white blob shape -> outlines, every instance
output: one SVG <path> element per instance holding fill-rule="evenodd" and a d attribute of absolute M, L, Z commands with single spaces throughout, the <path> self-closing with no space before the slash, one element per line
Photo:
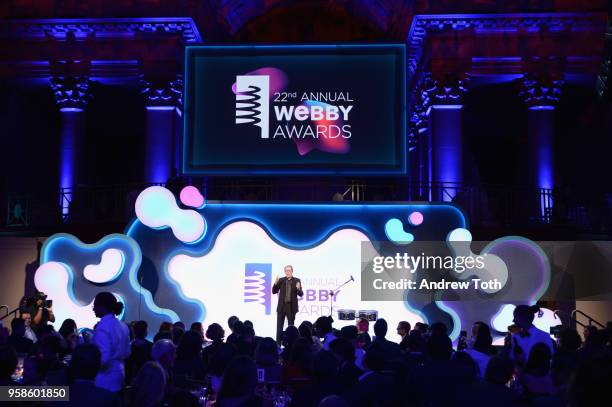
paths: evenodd
<path fill-rule="evenodd" d="M 98 264 L 87 265 L 84 269 L 83 274 L 87 280 L 93 283 L 105 283 L 114 280 L 122 271 L 124 263 L 124 257 L 121 250 L 110 248 L 103 252 L 100 263 Z"/>
<path fill-rule="evenodd" d="M 496 330 L 502 332 L 506 332 L 508 327 L 513 324 L 513 313 L 515 306 L 511 304 L 506 304 L 491 318 L 490 325 Z"/>
<path fill-rule="evenodd" d="M 178 207 L 176 200 L 172 192 L 165 188 L 160 186 L 152 186 L 141 192 L 136 201 L 135 208 L 136 214 L 139 220 L 145 225 L 152 228 L 170 227 L 175 237 L 179 240 L 186 243 L 192 243 L 197 241 L 205 234 L 206 224 L 202 216 L 197 212 L 193 210 L 185 210 Z"/>
<path fill-rule="evenodd" d="M 399 321 L 404 320 L 414 323 L 423 321 L 419 315 L 408 310 L 402 301 L 375 301 L 361 302 L 361 253 L 378 254 L 371 244 L 362 253 L 362 242 L 369 242 L 368 237 L 358 230 L 348 228 L 337 231 L 315 247 L 303 250 L 293 250 L 277 245 L 258 224 L 246 221 L 239 221 L 226 226 L 219 234 L 211 250 L 203 257 L 193 257 L 183 254 L 176 255 L 168 262 L 168 275 L 177 282 L 184 296 L 202 301 L 206 308 L 205 326 L 213 322 L 225 321 L 231 315 L 240 315 L 241 319 L 257 320 L 257 332 L 265 336 L 275 337 L 277 295 L 271 295 L 269 286 L 263 292 L 271 306 L 271 312 L 266 314 L 264 305 L 259 302 L 245 302 L 245 289 L 250 290 L 245 277 L 245 264 L 271 264 L 272 273 L 270 277 L 272 283 L 276 276 L 283 276 L 284 265 L 292 264 L 296 278 L 301 278 L 304 296 L 299 302 L 299 311 L 296 317 L 296 325 L 305 320 L 313 321 L 320 316 L 329 314 L 329 292 L 353 276 L 355 281 L 345 285 L 336 297 L 333 306 L 334 326 L 338 328 L 347 325 L 354 325 L 356 321 L 338 321 L 337 310 L 342 309 L 365 310 L 377 310 L 379 318 L 385 318 L 390 326 L 396 326 Z M 388 338 L 397 340 L 391 332 Z"/>
<path fill-rule="evenodd" d="M 57 262 L 49 262 L 40 266 L 35 273 L 35 285 L 38 290 L 47 294 L 49 299 L 53 300 L 53 310 L 55 317 L 55 322 L 51 323 L 57 331 L 65 319 L 70 318 L 74 320 L 79 328 L 84 327 L 93 328 L 98 320 L 93 311 L 93 300 L 90 304 L 82 305 L 73 302 L 68 293 L 70 284 L 69 277 L 69 272 L 65 264 Z"/>
<path fill-rule="evenodd" d="M 472 240 L 472 236 L 470 231 L 466 229 L 462 228 L 457 228 L 450 232 L 447 240 L 453 242 L 471 242 Z"/>

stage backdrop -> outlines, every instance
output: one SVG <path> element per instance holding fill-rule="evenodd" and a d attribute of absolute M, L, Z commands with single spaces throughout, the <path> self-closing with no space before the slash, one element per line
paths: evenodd
<path fill-rule="evenodd" d="M 253 321 L 258 335 L 275 336 L 276 298 L 270 290 L 276 276 L 282 276 L 284 265 L 292 264 L 303 285 L 304 296 L 300 301 L 296 324 L 304 320 L 314 321 L 319 316 L 332 314 L 337 328 L 355 321 L 338 321 L 337 309 L 374 310 L 388 321 L 392 338 L 397 321 L 406 320 L 412 323 L 442 321 L 450 327 L 453 339 L 476 320 L 487 321 L 504 331 L 514 305 L 503 302 L 503 295 L 497 301 L 438 301 L 436 293 L 406 294 L 403 301 L 361 301 L 361 276 L 363 253 L 376 254 L 381 242 L 404 247 L 414 241 L 448 242 L 460 236 L 463 240 L 471 240 L 464 215 L 458 208 L 448 204 L 284 204 L 206 203 L 195 187 L 187 187 L 181 192 L 179 204 L 171 192 L 162 187 L 151 187 L 141 193 L 136 202 L 137 218 L 128 226 L 125 234 L 110 235 L 95 244 L 84 244 L 74 236 L 60 234 L 50 237 L 43 246 L 40 266 L 35 275 L 36 286 L 53 298 L 58 324 L 66 318 L 74 318 L 79 326 L 93 326 L 96 320 L 91 309 L 93 298 L 98 291 L 112 291 L 126 306 L 122 318 L 127 321 L 143 319 L 149 322 L 151 337 L 162 321 L 204 322 L 205 326 L 215 321 L 224 325 L 231 314 Z M 536 302 L 542 288 L 540 283 L 536 292 L 525 286 L 524 301 Z M 351 277 L 355 280 L 347 284 L 330 303 L 329 292 Z M 501 239 L 489 247 L 502 247 L 509 242 L 516 245 L 513 239 Z M 547 270 L 542 268 L 540 277 L 547 286 Z"/>

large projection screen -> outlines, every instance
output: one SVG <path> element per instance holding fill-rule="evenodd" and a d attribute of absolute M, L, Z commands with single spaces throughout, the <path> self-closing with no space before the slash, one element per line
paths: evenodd
<path fill-rule="evenodd" d="M 405 134 L 405 46 L 401 44 L 370 44 L 366 45 L 285 45 L 263 46 L 195 46 L 186 48 L 184 127 L 182 150 L 182 172 L 191 175 L 236 175 L 327 174 L 394 175 L 406 173 L 407 161 Z"/>

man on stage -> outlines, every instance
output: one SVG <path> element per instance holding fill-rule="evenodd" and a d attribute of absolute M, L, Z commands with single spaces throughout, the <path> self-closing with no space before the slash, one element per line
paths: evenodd
<path fill-rule="evenodd" d="M 289 327 L 294 325 L 295 316 L 298 311 L 298 301 L 297 296 L 303 297 L 303 293 L 300 280 L 297 278 L 293 277 L 293 268 L 290 264 L 284 267 L 285 277 L 281 278 L 277 277 L 272 288 L 272 294 L 276 294 L 280 292 L 277 307 L 277 332 L 276 339 L 279 344 L 281 340 L 284 327 L 284 322 L 286 316 L 287 318 Z"/>

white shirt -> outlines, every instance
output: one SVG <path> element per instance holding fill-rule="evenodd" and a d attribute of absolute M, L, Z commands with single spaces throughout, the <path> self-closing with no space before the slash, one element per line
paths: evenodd
<path fill-rule="evenodd" d="M 33 341 L 33 343 L 35 343 L 37 342 L 37 338 L 35 333 L 31 328 L 29 325 L 27 328 L 26 326 L 24 337 Z"/>
<path fill-rule="evenodd" d="M 524 353 L 525 361 L 526 362 L 529 356 L 531 350 L 534 345 L 541 342 L 546 344 L 550 349 L 551 353 L 554 353 L 554 349 L 553 345 L 552 340 L 549 334 L 543 331 L 532 325 L 528 330 L 528 335 L 523 337 L 518 333 L 512 334 L 512 349 L 511 356 L 514 357 L 514 353 L 515 341 L 520 346 Z"/>
<path fill-rule="evenodd" d="M 93 343 L 97 345 L 101 353 L 101 368 L 95 380 L 96 386 L 103 388 L 112 392 L 116 392 L 122 389 L 125 379 L 124 360 L 130 356 L 131 350 L 129 336 L 129 329 L 126 324 L 118 320 L 111 312 L 103 317 L 95 327 L 93 339 Z"/>

